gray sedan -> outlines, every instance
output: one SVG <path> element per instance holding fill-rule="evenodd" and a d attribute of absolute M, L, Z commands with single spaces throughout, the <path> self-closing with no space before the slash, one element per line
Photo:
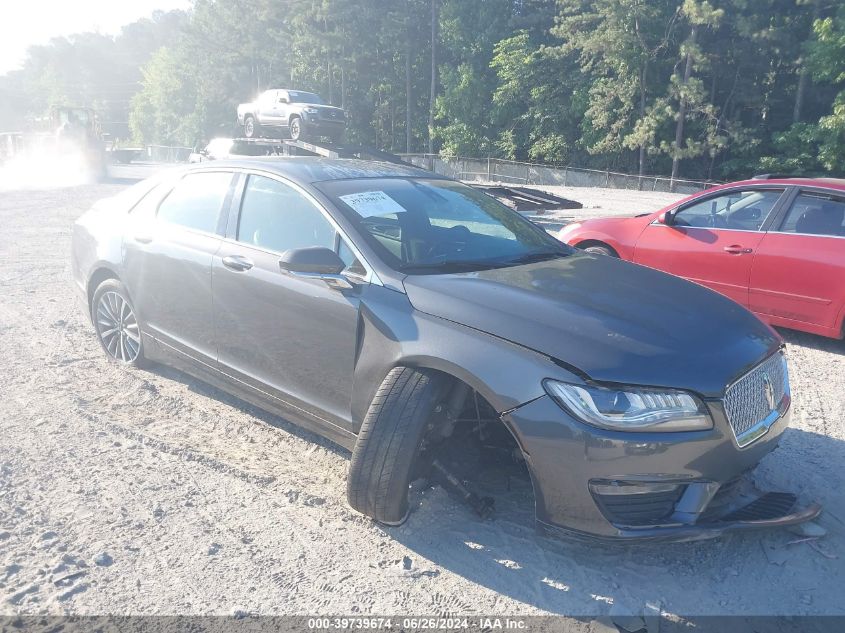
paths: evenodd
<path fill-rule="evenodd" d="M 705 288 L 648 268 L 571 249 L 479 190 L 414 168 L 366 161 L 282 158 L 219 162 L 170 171 L 101 202 L 77 221 L 73 233 L 72 269 L 79 295 L 106 354 L 116 362 L 138 366 L 149 360 L 169 363 L 351 449 L 347 496 L 353 508 L 385 524 L 399 524 L 409 516 L 409 483 L 437 472 L 483 510 L 484 506 L 441 459 L 457 446 L 498 449 L 501 459 L 518 461 L 533 483 L 538 525 L 553 533 L 619 538 L 702 538 L 733 529 L 795 523 L 817 515 L 819 506 L 796 510 L 794 494 L 758 492 L 741 477 L 776 445 L 789 420 L 790 390 L 782 340 L 744 308 Z M 466 447 L 454 461 L 473 470 L 477 453 Z"/>

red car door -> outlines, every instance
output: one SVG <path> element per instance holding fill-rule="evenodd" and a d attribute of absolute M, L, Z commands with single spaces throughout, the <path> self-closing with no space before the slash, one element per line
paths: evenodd
<path fill-rule="evenodd" d="M 830 336 L 840 336 L 842 312 L 845 307 L 845 194 L 828 192 L 820 189 L 800 191 L 782 221 L 768 232 L 759 244 L 752 268 L 748 307 L 774 324 L 806 330 Z"/>
<path fill-rule="evenodd" d="M 646 227 L 636 243 L 633 261 L 677 275 L 709 287 L 744 305 L 748 305 L 748 289 L 754 255 L 764 235 L 762 230 L 784 192 L 783 188 L 748 187 L 721 191 L 694 199 L 668 214 L 667 223 L 654 222 Z"/>

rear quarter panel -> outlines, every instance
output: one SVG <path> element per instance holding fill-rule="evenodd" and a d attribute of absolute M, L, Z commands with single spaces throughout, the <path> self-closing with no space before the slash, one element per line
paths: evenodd
<path fill-rule="evenodd" d="M 107 269 L 119 279 L 122 267 L 122 254 L 123 232 L 127 217 L 125 212 L 105 207 L 99 208 L 95 207 L 84 214 L 75 222 L 72 232 L 71 263 L 72 275 L 77 292 L 86 297 L 92 289 L 88 288 L 89 281 L 96 270 Z"/>

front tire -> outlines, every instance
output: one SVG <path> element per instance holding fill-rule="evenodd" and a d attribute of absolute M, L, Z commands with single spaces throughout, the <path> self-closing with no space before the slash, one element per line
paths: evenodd
<path fill-rule="evenodd" d="M 398 367 L 390 371 L 376 393 L 366 415 L 354 448 L 349 468 L 347 487 L 348 500 L 351 507 L 385 525 L 400 525 L 406 520 L 409 512 L 408 488 L 413 478 L 418 454 L 429 420 L 443 393 L 446 382 L 445 376 L 429 370 Z"/>
<path fill-rule="evenodd" d="M 289 133 L 291 140 L 297 141 L 304 139 L 304 131 L 302 127 L 301 117 L 295 116 L 290 119 L 289 125 Z"/>
<path fill-rule="evenodd" d="M 142 367 L 145 363 L 141 332 L 134 307 L 123 284 L 118 279 L 107 279 L 97 287 L 93 297 L 91 311 L 97 338 L 110 360 L 127 366 Z"/>

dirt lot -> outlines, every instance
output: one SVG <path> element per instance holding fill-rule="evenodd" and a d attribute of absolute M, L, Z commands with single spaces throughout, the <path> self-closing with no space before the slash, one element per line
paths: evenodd
<path fill-rule="evenodd" d="M 787 332 L 794 394 L 793 426 L 758 471 L 758 484 L 800 491 L 802 501 L 820 500 L 827 510 L 819 522 L 829 533 L 820 540 L 789 544 L 800 537 L 785 531 L 726 536 L 720 540 L 667 546 L 592 546 L 551 541 L 536 536 L 531 525 L 531 499 L 526 489 L 516 489 L 497 500 L 501 510 L 496 521 L 482 522 L 438 488 L 414 492 L 415 511 L 404 527 L 385 529 L 352 512 L 344 503 L 347 452 L 172 370 L 125 371 L 106 361 L 72 296 L 69 263 L 70 225 L 95 199 L 118 192 L 123 185 L 95 185 L 61 189 L 0 192 L 0 408 L 0 613 L 148 614 L 273 613 L 324 614 L 466 613 L 598 615 L 660 609 L 669 614 L 841 614 L 845 563 L 845 343 Z M 594 214 L 618 211 L 638 200 L 637 194 L 584 190 Z M 667 202 L 671 197 L 642 193 L 640 207 Z"/>

